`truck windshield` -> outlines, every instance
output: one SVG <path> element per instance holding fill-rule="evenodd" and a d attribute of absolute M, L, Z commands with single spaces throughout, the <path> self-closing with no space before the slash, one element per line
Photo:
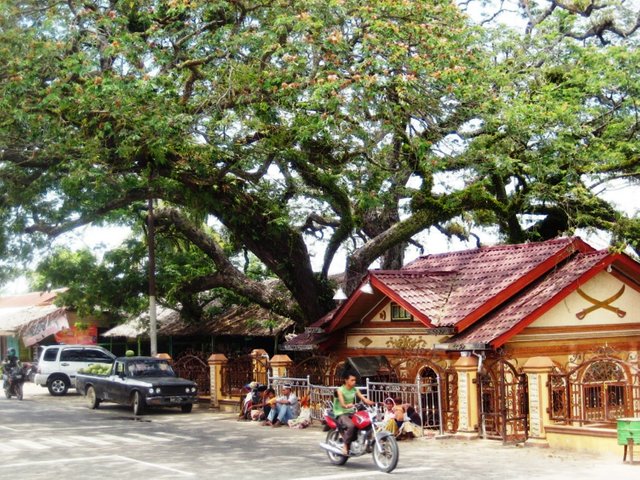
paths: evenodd
<path fill-rule="evenodd" d="M 127 368 L 129 375 L 134 377 L 145 376 L 164 376 L 173 377 L 175 374 L 170 365 L 164 361 L 152 360 L 154 361 L 137 361 L 128 363 Z"/>

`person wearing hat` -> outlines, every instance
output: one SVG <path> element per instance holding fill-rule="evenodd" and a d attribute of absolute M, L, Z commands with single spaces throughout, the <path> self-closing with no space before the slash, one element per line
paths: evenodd
<path fill-rule="evenodd" d="M 284 424 L 287 424 L 288 420 L 296 418 L 299 413 L 299 402 L 297 396 L 292 391 L 291 385 L 285 383 L 282 387 L 282 395 L 276 399 L 275 403 L 271 409 L 267 418 L 263 425 L 268 426 L 279 427 Z"/>

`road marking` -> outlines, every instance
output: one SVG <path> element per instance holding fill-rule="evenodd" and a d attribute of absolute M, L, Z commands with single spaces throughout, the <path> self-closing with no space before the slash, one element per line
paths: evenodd
<path fill-rule="evenodd" d="M 117 443 L 135 444 L 140 445 L 146 443 L 141 440 L 133 438 L 123 435 L 122 436 L 107 434 L 100 434 L 95 437 L 107 441 L 104 443 L 112 443 L 119 444 Z"/>
<path fill-rule="evenodd" d="M 77 447 L 81 445 L 77 442 L 72 442 L 65 439 L 64 438 L 56 437 L 57 438 L 52 438 L 42 439 L 42 441 L 46 443 L 51 444 L 52 447 L 60 446 L 65 447 Z"/>
<path fill-rule="evenodd" d="M 12 446 L 16 444 L 21 445 L 30 449 L 35 450 L 43 450 L 50 449 L 51 447 L 38 442 L 33 441 L 25 439 L 14 439 L 9 441 Z"/>
<path fill-rule="evenodd" d="M 92 436 L 68 435 L 52 438 L 44 438 L 38 441 L 34 441 L 26 439 L 14 439 L 7 442 L 0 448 L 0 452 L 7 453 L 13 453 L 28 450 L 45 450 L 58 447 L 85 447 L 89 445 L 94 445 L 102 447 L 125 444 L 134 445 L 148 445 L 154 443 L 162 443 L 171 442 L 178 438 L 190 440 L 194 437 L 179 436 L 172 434 L 163 432 L 159 432 L 152 435 L 137 433 L 129 433 L 121 435 L 105 434 L 99 434 Z"/>
<path fill-rule="evenodd" d="M 4 452 L 9 453 L 15 453 L 21 451 L 21 449 L 19 449 L 8 444 L 3 444 L 1 450 L 4 454 Z"/>
<path fill-rule="evenodd" d="M 189 476 L 194 476 L 195 474 L 191 472 L 187 472 L 179 470 L 174 468 L 161 465 L 155 464 L 134 459 L 133 458 L 116 455 L 115 457 L 132 462 L 147 466 L 154 468 L 158 468 L 176 473 Z"/>
<path fill-rule="evenodd" d="M 189 440 L 194 440 L 194 437 L 185 436 L 167 433 L 165 432 L 157 432 L 157 435 L 168 436 L 172 437 L 170 438 L 175 438 Z"/>
<path fill-rule="evenodd" d="M 77 441 L 80 446 L 86 446 L 87 443 L 100 446 L 104 446 L 111 445 L 111 442 L 106 442 L 97 438 L 92 437 L 88 436 L 65 436 L 72 441 Z"/>
<path fill-rule="evenodd" d="M 13 431 L 29 431 L 27 432 L 49 431 L 53 432 L 66 431 L 83 430 L 110 429 L 114 427 L 107 425 L 78 426 L 70 427 L 47 427 L 35 428 L 30 424 L 18 424 L 13 427 L 0 426 L 2 428 Z"/>
<path fill-rule="evenodd" d="M 76 462 L 92 462 L 105 460 L 106 461 L 114 461 L 112 460 L 126 461 L 139 464 L 150 467 L 168 471 L 185 476 L 194 476 L 194 473 L 180 470 L 170 467 L 141 461 L 128 457 L 117 455 L 107 455 L 103 456 L 71 458 L 66 458 L 54 460 L 38 461 L 31 460 L 27 462 L 8 464 L 0 464 L 0 469 L 31 467 L 38 465 L 48 465 L 69 463 Z"/>
<path fill-rule="evenodd" d="M 309 477 L 300 477 L 290 480 L 337 480 L 357 478 L 363 477 L 368 478 L 375 476 L 386 476 L 390 474 L 375 470 L 360 472 L 352 472 L 352 471 L 341 473 L 328 475 Z M 393 473 L 406 473 L 423 472 L 433 470 L 433 467 L 416 467 L 412 468 L 399 468 L 394 470 Z"/>
<path fill-rule="evenodd" d="M 142 439 L 154 442 L 171 442 L 172 440 L 173 439 L 159 437 L 157 436 L 148 435 L 136 433 L 129 433 L 126 435 L 138 437 Z"/>

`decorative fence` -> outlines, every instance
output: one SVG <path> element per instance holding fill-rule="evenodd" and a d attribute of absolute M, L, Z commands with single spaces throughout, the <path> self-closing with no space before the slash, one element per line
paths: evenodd
<path fill-rule="evenodd" d="M 367 378 L 365 386 L 358 387 L 366 397 L 373 401 L 381 403 L 387 398 L 392 398 L 397 404 L 407 404 L 413 406 L 419 414 L 423 428 L 437 429 L 441 435 L 444 431 L 442 410 L 441 397 L 437 392 L 441 391 L 440 379 L 434 384 L 429 383 L 424 384 L 419 377 L 415 383 L 401 383 L 371 382 Z M 325 409 L 332 406 L 335 393 L 337 386 L 313 385 L 309 378 L 277 377 L 268 377 L 268 383 L 279 395 L 283 385 L 287 384 L 291 386 L 294 393 L 300 398 L 309 394 L 312 419 L 323 420 Z"/>

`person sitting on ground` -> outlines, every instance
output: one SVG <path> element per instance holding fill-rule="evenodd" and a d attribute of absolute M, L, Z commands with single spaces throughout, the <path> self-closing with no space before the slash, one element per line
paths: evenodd
<path fill-rule="evenodd" d="M 333 411 L 337 422 L 344 430 L 343 434 L 344 444 L 342 454 L 348 457 L 351 442 L 355 439 L 355 426 L 351 418 L 355 410 L 356 398 L 368 405 L 372 405 L 376 403 L 368 399 L 355 387 L 356 381 L 356 376 L 346 372 L 343 377 L 344 383 L 337 389 L 333 404 Z"/>
<path fill-rule="evenodd" d="M 287 424 L 288 420 L 298 417 L 299 411 L 299 402 L 297 396 L 292 392 L 291 385 L 285 384 L 282 388 L 282 396 L 277 398 L 274 406 L 270 411 L 266 421 L 262 425 L 268 426 L 279 427 L 283 424 Z"/>
<path fill-rule="evenodd" d="M 409 420 L 416 425 L 420 425 L 422 421 L 419 414 L 411 404 L 403 404 L 404 408 L 405 408 L 406 414 Z"/>
<path fill-rule="evenodd" d="M 290 428 L 296 428 L 300 429 L 308 427 L 312 423 L 311 416 L 310 399 L 310 395 L 307 394 L 300 398 L 300 406 L 301 404 L 300 414 L 296 418 L 288 420 L 288 424 Z"/>
<path fill-rule="evenodd" d="M 384 405 L 383 422 L 388 423 L 388 421 L 395 418 L 394 408 L 396 404 L 394 400 L 389 397 L 384 400 Z"/>
<path fill-rule="evenodd" d="M 408 439 L 412 439 L 421 434 L 421 430 L 419 426 L 420 420 L 419 416 L 413 407 L 408 404 L 403 404 L 394 406 L 394 418 L 388 422 L 384 427 L 392 433 L 393 433 L 397 440 Z M 416 416 L 418 424 L 414 423 Z"/>
<path fill-rule="evenodd" d="M 243 392 L 247 392 L 242 400 L 241 399 L 241 404 L 239 416 L 239 420 L 245 420 L 249 419 L 253 401 L 256 395 L 256 390 L 260 384 L 256 381 L 252 381 L 243 387 Z"/>
<path fill-rule="evenodd" d="M 276 396 L 274 388 L 267 388 L 261 395 L 261 402 L 253 406 L 255 409 L 251 411 L 252 419 L 257 420 L 265 421 L 268 417 L 268 416 L 276 401 Z"/>

